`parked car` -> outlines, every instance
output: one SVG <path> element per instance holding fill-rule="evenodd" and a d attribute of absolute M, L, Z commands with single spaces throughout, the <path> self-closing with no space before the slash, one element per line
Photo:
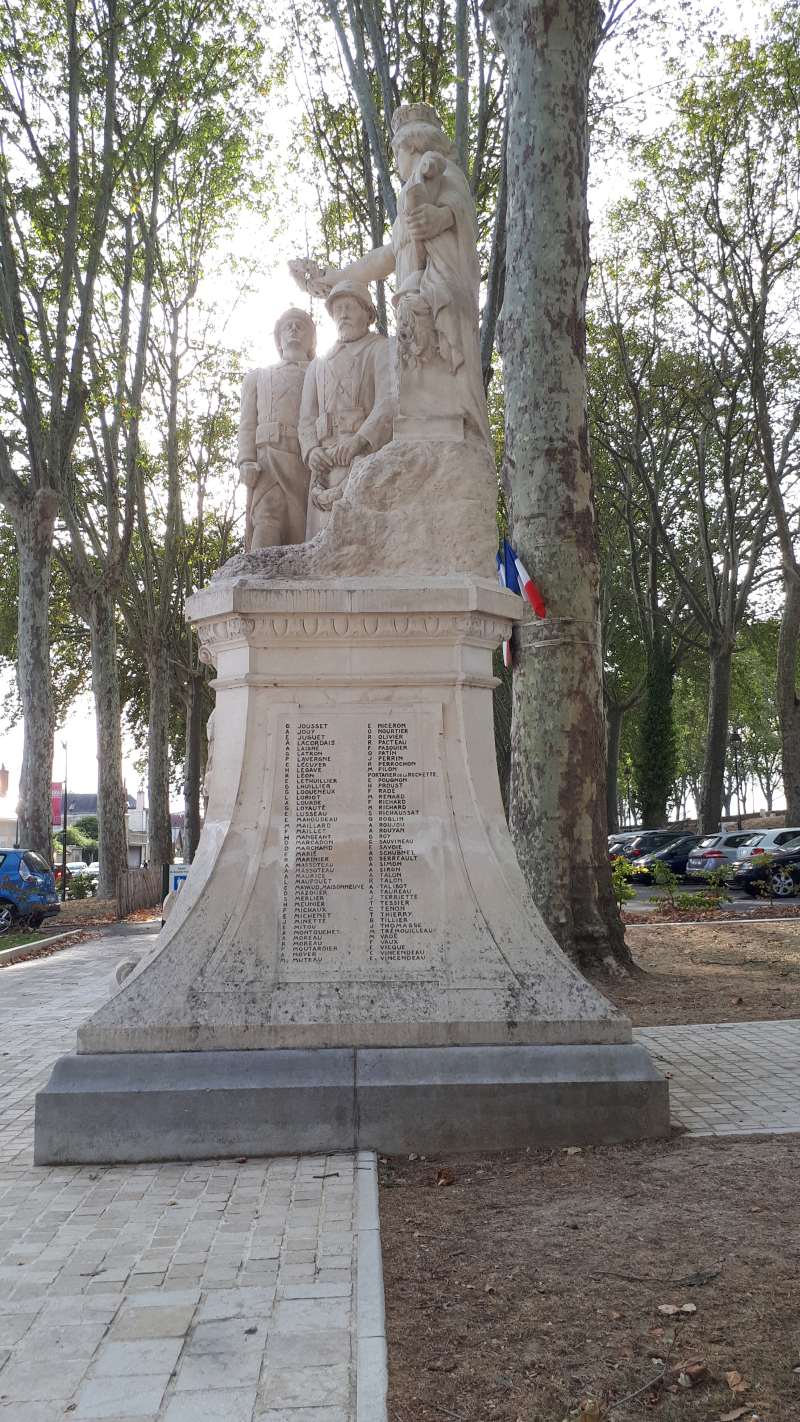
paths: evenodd
<path fill-rule="evenodd" d="M 783 829 L 763 830 L 752 833 L 739 850 L 736 857 L 735 864 L 743 863 L 764 854 L 772 854 L 782 848 L 786 848 L 796 843 L 800 845 L 800 828 L 781 828 Z"/>
<path fill-rule="evenodd" d="M 664 848 L 676 841 L 684 833 L 680 829 L 674 828 L 670 830 L 665 829 L 659 830 L 643 831 L 621 849 L 622 854 L 633 862 L 638 862 L 643 856 Z"/>
<path fill-rule="evenodd" d="M 732 866 L 739 855 L 740 848 L 753 836 L 754 831 L 720 831 L 702 838 L 689 857 L 686 869 L 687 877 L 703 879 L 713 872 L 728 865 Z"/>
<path fill-rule="evenodd" d="M 619 832 L 609 834 L 608 839 L 608 848 L 610 857 L 614 858 L 630 843 L 640 835 L 640 829 L 635 831 Z"/>
<path fill-rule="evenodd" d="M 793 848 L 779 850 L 772 854 L 748 860 L 734 866 L 732 881 L 735 886 L 742 889 L 752 897 L 762 897 L 791 898 L 800 890 L 800 846 Z"/>
<path fill-rule="evenodd" d="M 637 881 L 645 883 L 652 882 L 652 866 L 657 863 L 664 863 L 675 875 L 685 876 L 688 857 L 699 842 L 699 836 L 693 834 L 680 837 L 665 847 L 646 854 L 636 860 L 637 874 Z"/>
<path fill-rule="evenodd" d="M 18 848 L 0 848 L 0 935 L 8 932 L 17 924 L 37 929 L 46 917 L 59 913 L 60 903 L 56 891 L 54 877 L 49 865 L 35 852 Z"/>

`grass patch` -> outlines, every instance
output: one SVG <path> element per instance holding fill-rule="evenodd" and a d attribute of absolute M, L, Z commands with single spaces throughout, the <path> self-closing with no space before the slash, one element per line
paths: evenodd
<path fill-rule="evenodd" d="M 0 936 L 0 952 L 10 948 L 15 948 L 21 946 L 33 946 L 52 936 L 55 930 L 50 931 L 34 932 L 25 933 L 21 932 L 13 932 Z"/>

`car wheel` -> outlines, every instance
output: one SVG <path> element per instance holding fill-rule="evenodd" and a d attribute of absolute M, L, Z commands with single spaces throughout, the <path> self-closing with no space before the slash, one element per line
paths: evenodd
<path fill-rule="evenodd" d="M 13 927 L 16 922 L 18 916 L 17 911 L 14 905 L 8 902 L 0 902 L 0 935 L 8 933 Z"/>
<path fill-rule="evenodd" d="M 785 868 L 779 868 L 772 871 L 770 879 L 770 885 L 773 896 L 780 898 L 786 898 L 794 896 L 796 889 L 796 885 L 790 873 Z"/>

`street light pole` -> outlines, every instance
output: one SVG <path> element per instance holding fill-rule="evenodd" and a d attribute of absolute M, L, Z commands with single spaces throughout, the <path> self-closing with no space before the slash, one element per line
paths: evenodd
<path fill-rule="evenodd" d="M 66 891 L 67 839 L 67 797 L 68 787 L 67 783 L 68 761 L 67 742 L 62 740 L 61 744 L 64 751 L 63 819 L 62 846 L 62 875 L 61 896 L 62 902 L 66 901 Z"/>

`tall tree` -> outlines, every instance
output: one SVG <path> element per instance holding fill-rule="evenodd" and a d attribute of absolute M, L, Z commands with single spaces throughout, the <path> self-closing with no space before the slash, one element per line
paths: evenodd
<path fill-rule="evenodd" d="M 604 791 L 605 755 L 599 609 L 599 570 L 588 434 L 586 357 L 588 101 L 589 77 L 602 34 L 600 6 L 557 0 L 483 0 L 508 66 L 508 204 L 501 348 L 505 385 L 505 479 L 512 535 L 522 557 L 543 588 L 548 610 L 546 620 L 523 629 L 513 691 L 510 823 L 523 870 L 548 923 L 560 943 L 582 965 L 595 968 L 630 963 L 611 891 Z"/>

